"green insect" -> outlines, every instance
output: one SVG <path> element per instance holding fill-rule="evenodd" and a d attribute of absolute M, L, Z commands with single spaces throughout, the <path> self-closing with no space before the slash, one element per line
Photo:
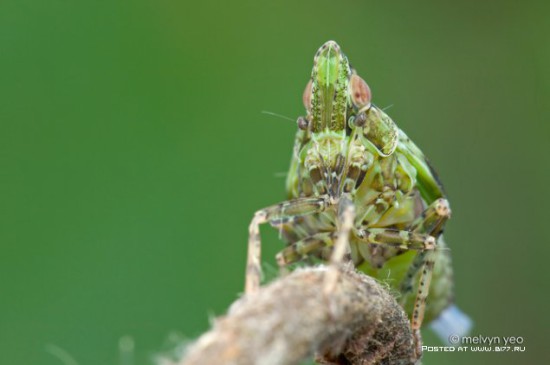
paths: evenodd
<path fill-rule="evenodd" d="M 299 262 L 327 261 L 336 264 L 351 260 L 358 269 L 390 285 L 411 317 L 411 328 L 417 332 L 423 323 L 438 317 L 446 308 L 453 308 L 450 314 L 446 315 L 444 327 L 440 332 L 457 334 L 457 326 L 468 327 L 464 322 L 467 318 L 451 306 L 453 297 L 452 271 L 449 253 L 443 240 L 444 225 L 452 214 L 442 186 L 435 172 L 422 152 L 384 111 L 372 104 L 370 88 L 351 66 L 337 43 L 329 40 L 316 53 L 311 77 L 304 91 L 303 100 L 307 115 L 297 119 L 298 129 L 286 185 L 289 200 L 257 211 L 249 227 L 248 257 L 245 292 L 250 293 L 258 290 L 261 275 L 259 226 L 266 222 L 279 229 L 288 245 L 276 256 L 280 268 Z"/>

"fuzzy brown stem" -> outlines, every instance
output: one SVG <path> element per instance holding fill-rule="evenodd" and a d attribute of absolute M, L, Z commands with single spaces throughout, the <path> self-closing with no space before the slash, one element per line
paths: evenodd
<path fill-rule="evenodd" d="M 323 293 L 326 273 L 334 268 L 320 267 L 300 269 L 264 287 L 257 293 L 241 298 L 232 305 L 228 314 L 216 320 L 211 330 L 200 337 L 191 347 L 178 365 L 216 364 L 221 365 L 285 365 L 298 364 L 305 358 L 317 355 L 317 361 L 326 364 L 413 364 L 416 360 L 413 337 L 407 317 L 391 295 L 373 279 L 357 272 L 350 266 L 345 266 L 339 272 L 337 284 L 329 296 Z"/>

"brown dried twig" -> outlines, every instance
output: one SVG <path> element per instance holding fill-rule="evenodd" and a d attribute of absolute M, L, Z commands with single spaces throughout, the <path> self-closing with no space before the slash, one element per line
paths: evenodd
<path fill-rule="evenodd" d="M 404 312 L 389 293 L 372 278 L 356 272 L 352 266 L 345 266 L 340 271 L 338 284 L 329 296 L 323 293 L 324 276 L 329 271 L 335 268 L 320 267 L 300 269 L 263 287 L 258 293 L 238 299 L 231 307 L 228 314 L 215 320 L 212 329 L 200 337 L 189 349 L 185 357 L 177 365 L 215 364 L 220 365 L 288 365 L 297 364 L 305 358 L 315 356 L 321 364 L 413 364 L 416 360 L 410 324 Z"/>

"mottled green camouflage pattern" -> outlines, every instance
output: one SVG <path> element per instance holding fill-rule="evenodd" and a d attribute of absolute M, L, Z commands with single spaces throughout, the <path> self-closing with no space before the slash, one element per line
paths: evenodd
<path fill-rule="evenodd" d="M 349 63 L 337 44 L 330 41 L 323 45 L 316 54 L 311 79 L 304 93 L 304 103 L 308 114 L 299 123 L 301 127 L 296 134 L 294 150 L 286 184 L 289 199 L 329 196 L 336 202 L 344 193 L 350 196 L 355 208 L 355 227 L 349 238 L 351 260 L 362 271 L 388 284 L 412 317 L 415 296 L 410 294 L 418 291 L 422 268 L 434 271 L 426 302 L 425 323 L 434 318 L 452 302 L 452 273 L 450 257 L 442 236 L 444 223 L 448 216 L 426 229 L 419 222 L 425 219 L 426 209 L 448 209 L 442 186 L 421 150 L 401 131 L 384 111 L 370 103 L 370 90 Z M 296 213 L 292 218 L 271 221 L 272 225 L 278 228 L 289 245 L 279 256 L 279 261 L 285 264 L 301 261 L 309 262 L 314 258 L 328 260 L 338 226 L 338 204 L 332 204 L 321 212 L 310 214 Z M 387 241 L 385 245 L 369 243 L 361 233 L 366 230 L 376 236 L 376 229 L 387 229 L 404 232 L 416 232 L 434 236 L 437 242 L 436 250 L 426 253 Z M 419 266 L 411 279 L 412 288 L 407 286 L 406 274 L 413 265 Z M 415 248 L 412 237 L 403 237 L 403 241 Z"/>

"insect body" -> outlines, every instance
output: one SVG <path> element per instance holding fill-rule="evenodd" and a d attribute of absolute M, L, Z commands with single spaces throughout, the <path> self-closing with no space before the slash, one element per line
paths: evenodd
<path fill-rule="evenodd" d="M 435 173 L 418 147 L 399 129 L 388 115 L 371 103 L 371 91 L 367 84 L 350 65 L 336 42 L 328 41 L 317 51 L 310 80 L 303 95 L 307 116 L 298 118 L 298 128 L 287 184 L 289 200 L 257 211 L 250 225 L 246 293 L 258 289 L 260 277 L 260 244 L 259 225 L 268 222 L 280 230 L 288 244 L 276 257 L 281 268 L 300 261 L 318 259 L 337 263 L 351 259 L 357 268 L 388 283 L 400 297 L 410 315 L 413 330 L 420 328 L 426 312 L 426 321 L 435 318 L 452 301 L 452 274 L 449 257 L 442 236 L 444 226 L 451 212 L 442 187 Z"/>

